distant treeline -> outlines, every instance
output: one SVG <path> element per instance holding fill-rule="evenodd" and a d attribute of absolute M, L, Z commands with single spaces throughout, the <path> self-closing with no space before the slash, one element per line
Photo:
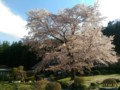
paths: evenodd
<path fill-rule="evenodd" d="M 13 42 L 11 45 L 8 41 L 3 41 L 5 42 L 1 42 L 0 45 L 0 65 L 6 65 L 10 67 L 17 67 L 21 65 L 23 65 L 26 70 L 31 69 L 31 67 L 35 66 L 33 65 L 36 64 L 38 62 L 37 58 L 34 52 L 33 51 L 29 51 L 29 47 L 27 46 L 23 46 L 21 41 L 17 42 Z"/>
<path fill-rule="evenodd" d="M 114 20 L 116 21 L 111 21 L 109 22 L 107 27 L 103 28 L 103 34 L 109 36 L 114 36 L 113 44 L 115 45 L 115 52 L 116 50 L 117 54 L 120 54 L 120 21 L 118 20 Z"/>

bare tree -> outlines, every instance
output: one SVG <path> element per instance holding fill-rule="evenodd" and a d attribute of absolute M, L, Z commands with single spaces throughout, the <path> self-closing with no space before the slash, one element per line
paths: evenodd
<path fill-rule="evenodd" d="M 93 6 L 88 6 L 79 4 L 73 7 L 74 8 L 68 9 L 68 8 L 61 11 L 60 10 L 58 14 L 53 14 L 49 12 L 46 10 L 39 10 L 37 9 L 29 11 L 28 16 L 28 22 L 27 27 L 29 30 L 29 35 L 24 39 L 24 43 L 29 45 L 33 47 L 32 48 L 38 52 L 38 56 L 44 50 L 43 55 L 44 57 L 42 61 L 37 65 L 36 70 L 40 70 L 42 69 L 51 62 L 52 62 L 56 63 L 52 66 L 49 66 L 49 69 L 56 70 L 63 69 L 67 69 L 71 70 L 73 68 L 79 68 L 95 62 L 104 64 L 116 62 L 117 61 L 116 54 L 114 51 L 114 46 L 112 43 L 113 37 L 107 37 L 102 34 L 101 29 L 102 25 L 101 21 L 104 19 L 99 12 L 97 4 Z"/>

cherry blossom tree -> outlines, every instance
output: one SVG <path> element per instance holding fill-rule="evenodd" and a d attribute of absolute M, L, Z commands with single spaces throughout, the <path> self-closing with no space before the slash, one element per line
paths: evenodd
<path fill-rule="evenodd" d="M 71 8 L 67 8 L 58 12 L 58 14 L 55 14 L 51 13 L 44 9 L 40 10 L 37 9 L 29 11 L 28 14 L 27 28 L 29 29 L 29 35 L 25 37 L 23 41 L 24 41 L 25 44 L 30 45 L 33 50 L 37 51 L 38 56 L 41 55 L 43 56 L 43 60 L 34 67 L 36 67 L 36 71 L 38 70 L 45 69 L 46 65 L 48 70 L 69 70 L 74 71 L 71 69 L 76 68 L 81 68 L 82 66 L 86 66 L 90 64 L 94 67 L 94 63 L 99 63 L 107 65 L 108 63 L 112 63 L 117 62 L 117 59 L 116 54 L 114 50 L 114 46 L 112 43 L 113 37 L 107 37 L 103 35 L 101 31 L 102 25 L 101 21 L 105 18 L 101 16 L 101 15 L 98 9 L 98 5 L 96 4 L 93 6 L 89 6 L 81 4 L 79 4 Z M 52 63 L 52 64 L 49 63 L 53 62 Z"/>

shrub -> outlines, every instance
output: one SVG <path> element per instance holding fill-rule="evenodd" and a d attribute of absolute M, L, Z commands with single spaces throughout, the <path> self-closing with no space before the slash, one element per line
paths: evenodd
<path fill-rule="evenodd" d="M 44 79 L 45 75 L 43 74 L 39 75 L 35 75 L 36 80 L 40 80 Z"/>
<path fill-rule="evenodd" d="M 85 79 L 81 77 L 77 77 L 74 79 L 74 83 L 72 89 L 73 90 L 87 90 L 88 88 L 85 84 L 84 86 L 85 82 Z"/>
<path fill-rule="evenodd" d="M 31 81 L 29 80 L 34 81 L 35 79 L 35 77 L 33 76 L 29 76 L 31 77 L 25 77 L 25 81 Z"/>
<path fill-rule="evenodd" d="M 108 74 L 108 71 L 104 69 L 102 70 L 100 70 L 102 74 Z"/>
<path fill-rule="evenodd" d="M 120 88 L 119 86 L 117 90 L 120 90 Z"/>
<path fill-rule="evenodd" d="M 106 79 L 102 82 L 103 86 L 107 86 L 108 88 L 108 86 L 112 87 L 113 86 L 117 86 L 117 84 L 116 80 L 112 78 L 107 78 L 109 79 Z"/>
<path fill-rule="evenodd" d="M 80 77 L 76 77 L 74 80 L 74 85 L 77 86 L 83 85 L 85 82 L 84 78 Z"/>
<path fill-rule="evenodd" d="M 95 75 L 100 75 L 102 73 L 98 70 L 94 70 L 93 73 Z"/>
<path fill-rule="evenodd" d="M 92 82 L 89 87 L 89 89 L 95 89 L 99 87 L 100 86 L 96 83 L 94 83 Z"/>
<path fill-rule="evenodd" d="M 27 71 L 26 74 L 27 78 L 28 77 L 34 76 L 34 72 L 30 71 Z"/>
<path fill-rule="evenodd" d="M 84 71 L 80 70 L 77 72 L 77 75 L 84 75 Z"/>
<path fill-rule="evenodd" d="M 71 71 L 67 70 L 66 69 L 65 76 L 70 76 L 71 75 Z"/>
<path fill-rule="evenodd" d="M 9 80 L 8 75 L 9 74 L 2 74 L 4 75 L 0 75 L 0 81 L 8 81 Z"/>
<path fill-rule="evenodd" d="M 81 86 L 77 88 L 80 88 L 76 90 L 88 90 L 88 87 L 85 85 L 81 85 Z"/>
<path fill-rule="evenodd" d="M 55 79 L 55 77 L 52 73 L 49 77 L 51 81 L 54 81 Z"/>
<path fill-rule="evenodd" d="M 70 89 L 72 90 L 88 90 L 88 87 L 85 85 L 81 85 L 76 87 L 75 86 Z"/>
<path fill-rule="evenodd" d="M 22 66 L 17 67 L 19 68 L 12 68 L 11 73 L 15 80 L 19 80 L 24 81 L 24 80 L 26 76 L 26 71 L 24 71 L 24 67 Z"/>
<path fill-rule="evenodd" d="M 89 70 L 85 70 L 84 73 L 84 74 L 88 76 L 89 75 L 91 74 Z"/>
<path fill-rule="evenodd" d="M 37 81 L 35 85 L 36 89 L 39 90 L 45 90 L 46 84 L 47 86 L 48 81 L 44 80 L 39 80 L 41 81 Z"/>
<path fill-rule="evenodd" d="M 64 81 L 66 82 L 61 82 L 61 85 L 63 89 L 67 89 L 71 87 L 69 86 L 71 86 L 73 82 L 71 81 Z"/>
<path fill-rule="evenodd" d="M 51 82 L 46 85 L 46 90 L 62 90 L 61 85 L 60 83 L 56 82 Z"/>
<path fill-rule="evenodd" d="M 115 79 L 117 83 L 120 83 L 120 79 Z"/>

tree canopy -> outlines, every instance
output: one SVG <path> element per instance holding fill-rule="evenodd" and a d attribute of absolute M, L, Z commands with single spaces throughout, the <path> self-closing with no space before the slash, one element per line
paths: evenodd
<path fill-rule="evenodd" d="M 5 41 L 1 43 L 0 44 L 0 65 L 6 65 L 10 67 L 17 67 L 21 65 L 22 65 L 26 68 L 25 69 L 29 70 L 27 69 L 32 69 L 30 68 L 38 62 L 37 60 L 38 60 L 35 54 L 35 52 L 29 51 L 29 48 L 31 48 L 27 46 L 23 46 L 21 41 L 17 42 L 14 42 L 10 44 L 9 42 Z M 29 65 L 28 63 L 29 61 Z"/>
<path fill-rule="evenodd" d="M 98 63 L 103 64 L 112 63 L 117 61 L 116 54 L 114 50 L 114 46 L 112 43 L 113 37 L 107 37 L 103 35 L 101 31 L 102 25 L 101 21 L 104 19 L 99 12 L 97 4 L 93 6 L 89 6 L 81 4 L 78 4 L 71 8 L 67 8 L 63 10 L 60 11 L 56 14 L 51 13 L 44 9 L 40 10 L 37 9 L 29 11 L 28 14 L 27 27 L 29 30 L 29 35 L 24 38 L 24 43 L 31 46 L 34 51 L 35 49 L 38 53 L 38 56 L 41 52 L 43 55 L 43 61 L 38 64 L 37 65 L 36 70 L 40 70 L 46 67 L 53 70 L 66 69 L 70 70 L 73 68 L 80 68 L 83 66 L 87 66 L 90 64 L 94 65 L 94 64 Z"/>

